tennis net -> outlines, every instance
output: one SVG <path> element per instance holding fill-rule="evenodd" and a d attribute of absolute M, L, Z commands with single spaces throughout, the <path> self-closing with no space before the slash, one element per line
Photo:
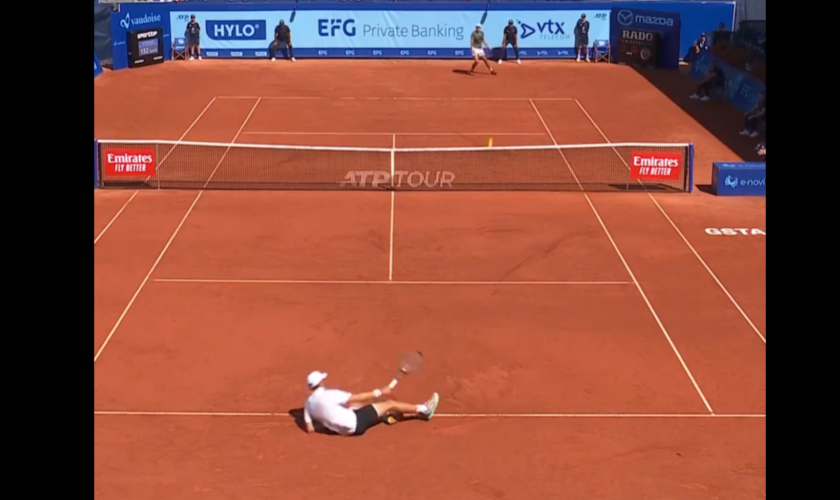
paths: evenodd
<path fill-rule="evenodd" d="M 98 185 L 105 188 L 114 187 L 170 189 L 359 190 L 546 191 L 649 191 L 682 192 L 691 191 L 693 182 L 693 146 L 689 144 L 638 143 L 466 148 L 350 148 L 170 141 L 99 140 L 96 146 Z"/>

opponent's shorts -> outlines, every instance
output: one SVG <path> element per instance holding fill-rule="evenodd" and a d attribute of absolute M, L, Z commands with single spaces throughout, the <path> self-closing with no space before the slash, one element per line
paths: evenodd
<path fill-rule="evenodd" d="M 374 406 L 370 404 L 354 410 L 357 419 L 356 428 L 354 435 L 359 436 L 363 435 L 368 429 L 380 423 L 381 420 Z"/>
<path fill-rule="evenodd" d="M 485 57 L 485 53 L 483 49 L 484 48 L 472 48 L 472 52 L 473 56 Z"/>

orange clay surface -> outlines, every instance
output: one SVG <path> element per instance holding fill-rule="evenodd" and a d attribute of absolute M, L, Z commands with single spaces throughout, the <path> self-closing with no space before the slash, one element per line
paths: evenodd
<path fill-rule="evenodd" d="M 765 499 L 765 235 L 712 236 L 706 228 L 765 228 L 765 199 L 724 199 L 705 194 L 589 193 L 395 193 L 385 192 L 262 192 L 97 190 L 95 196 L 95 499 L 325 499 L 356 498 L 484 500 L 489 499 L 731 499 Z M 693 142 L 696 147 L 696 181 L 708 184 L 712 161 L 741 160 L 629 67 L 550 61 L 501 66 L 498 77 L 453 74 L 460 62 L 301 61 L 295 64 L 211 60 L 108 73 L 95 81 L 95 136 L 100 138 L 377 147 L 410 147 L 483 146 L 491 136 L 496 146 L 611 142 Z M 422 401 L 434 390 L 442 396 L 438 414 L 430 423 L 410 422 L 376 427 L 359 439 L 304 434 L 288 414 L 306 400 L 305 375 L 313 369 L 329 371 L 332 385 L 366 391 L 390 381 L 400 350 L 421 349 L 427 357 L 422 371 L 405 379 L 394 391 L 401 400 Z"/>

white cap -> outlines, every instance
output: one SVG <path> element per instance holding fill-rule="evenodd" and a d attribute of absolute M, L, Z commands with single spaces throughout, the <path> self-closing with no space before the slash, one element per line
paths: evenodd
<path fill-rule="evenodd" d="M 323 382 L 323 380 L 327 378 L 327 373 L 322 372 L 318 371 L 312 371 L 307 377 L 307 385 L 311 388 L 317 387 L 319 385 Z"/>
<path fill-rule="evenodd" d="M 481 24 L 477 24 L 476 27 L 477 28 L 482 28 L 482 25 Z"/>

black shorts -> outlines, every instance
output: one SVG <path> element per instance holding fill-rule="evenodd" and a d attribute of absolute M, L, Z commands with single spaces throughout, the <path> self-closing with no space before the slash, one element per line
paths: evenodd
<path fill-rule="evenodd" d="M 361 408 L 354 410 L 357 418 L 356 430 L 354 434 L 356 436 L 361 436 L 370 428 L 380 423 L 381 421 L 380 416 L 373 405 L 369 404 Z"/>
<path fill-rule="evenodd" d="M 579 47 L 588 47 L 589 43 L 588 35 L 578 35 L 576 38 L 576 48 Z"/>
<path fill-rule="evenodd" d="M 200 34 L 188 34 L 187 41 L 189 46 L 199 46 L 200 44 Z"/>

